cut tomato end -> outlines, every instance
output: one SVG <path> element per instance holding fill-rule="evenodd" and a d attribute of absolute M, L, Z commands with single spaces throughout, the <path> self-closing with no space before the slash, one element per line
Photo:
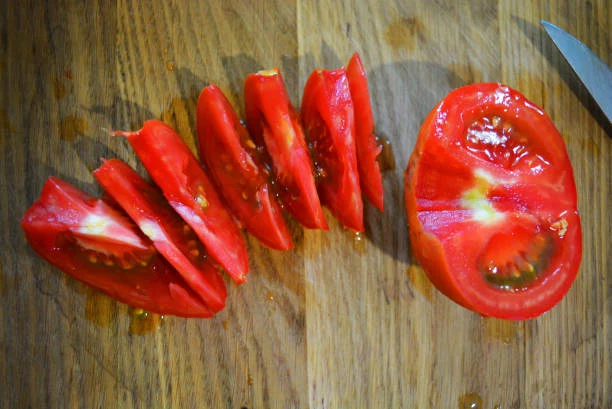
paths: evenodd
<path fill-rule="evenodd" d="M 547 311 L 560 301 L 570 288 L 578 272 L 581 256 L 581 229 L 572 170 L 562 138 L 546 114 L 519 93 L 499 84 L 476 84 L 453 91 L 435 107 L 423 123 L 415 148 L 405 172 L 405 198 L 412 246 L 415 255 L 436 287 L 454 301 L 482 315 L 514 320 L 533 318 Z"/>

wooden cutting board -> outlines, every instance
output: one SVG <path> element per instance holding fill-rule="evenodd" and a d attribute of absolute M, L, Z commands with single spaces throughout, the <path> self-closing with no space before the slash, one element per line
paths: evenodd
<path fill-rule="evenodd" d="M 0 186 L 1 242 L 4 250 L 0 258 L 0 406 L 6 408 L 400 408 L 612 408 L 610 241 L 612 226 L 607 210 L 611 203 L 612 140 L 593 103 L 538 24 L 543 18 L 574 34 L 611 64 L 612 9 L 607 1 L 357 1 L 353 2 L 319 1 L 70 1 L 2 1 L 0 7 Z M 198 93 L 206 84 L 217 83 L 242 114 L 242 86 L 246 75 L 259 69 L 280 67 L 296 106 L 311 70 L 343 66 L 354 51 L 360 52 L 369 77 L 378 134 L 387 140 L 384 181 L 386 208 L 382 214 L 370 206 L 365 208 L 366 234 L 357 237 L 343 230 L 327 211 L 330 232 L 306 231 L 290 221 L 296 249 L 286 254 L 268 250 L 246 235 L 251 267 L 248 284 L 229 287 L 228 307 L 214 319 L 202 320 L 154 316 L 138 318 L 131 309 L 75 282 L 37 257 L 27 244 L 18 223 L 50 174 L 61 177 L 92 194 L 102 193 L 90 173 L 104 158 L 121 158 L 145 173 L 126 141 L 109 136 L 103 129 L 136 129 L 148 118 L 160 118 L 175 127 L 194 149 L 194 109 Z M 479 81 L 503 81 L 546 109 L 565 138 L 577 181 L 584 234 L 584 253 L 580 275 L 566 298 L 548 314 L 526 323 L 481 318 L 451 302 L 433 288 L 410 254 L 403 202 L 403 173 L 424 116 L 452 88 Z"/>

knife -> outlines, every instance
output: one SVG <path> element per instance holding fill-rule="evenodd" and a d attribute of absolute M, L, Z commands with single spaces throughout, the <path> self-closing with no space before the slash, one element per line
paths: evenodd
<path fill-rule="evenodd" d="M 548 34 L 563 56 L 604 113 L 610 123 L 612 123 L 612 70 L 593 52 L 576 38 L 549 22 L 542 20 L 541 23 Z"/>

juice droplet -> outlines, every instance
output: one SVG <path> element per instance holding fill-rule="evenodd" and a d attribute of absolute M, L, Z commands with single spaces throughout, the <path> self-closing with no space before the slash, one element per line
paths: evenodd
<path fill-rule="evenodd" d="M 249 373 L 247 373 L 247 383 L 249 386 L 253 384 L 253 378 L 251 374 Z"/>
<path fill-rule="evenodd" d="M 65 117 L 60 120 L 59 129 L 59 133 L 61 138 L 68 141 L 73 141 L 77 135 L 84 135 L 88 128 L 88 123 L 84 119 L 76 117 L 75 115 L 70 115 Z"/>
<path fill-rule="evenodd" d="M 114 321 L 115 317 L 113 310 L 115 303 L 111 298 L 102 293 L 89 288 L 87 290 L 87 297 L 85 311 L 85 316 L 86 320 L 95 324 L 101 327 L 107 327 Z"/>
<path fill-rule="evenodd" d="M 365 233 L 361 232 L 357 232 L 349 230 L 350 233 L 353 237 L 353 248 L 360 254 L 365 254 L 366 250 L 366 246 Z"/>
<path fill-rule="evenodd" d="M 269 301 L 274 302 L 275 300 L 275 294 L 271 291 L 268 290 L 266 294 L 266 299 Z"/>
<path fill-rule="evenodd" d="M 54 82 L 53 88 L 55 100 L 59 100 L 65 97 L 67 92 L 66 88 L 62 81 L 58 79 Z"/>
<path fill-rule="evenodd" d="M 229 326 L 229 322 L 226 320 L 225 319 L 222 323 L 224 329 L 227 330 Z"/>
<path fill-rule="evenodd" d="M 433 286 L 424 271 L 420 266 L 416 265 L 410 265 L 407 270 L 407 274 L 412 287 L 422 294 L 427 300 L 431 301 L 433 296 Z"/>
<path fill-rule="evenodd" d="M 131 319 L 129 331 L 131 333 L 129 334 L 142 335 L 153 332 L 159 328 L 164 319 L 164 316 L 159 314 L 151 313 L 142 309 L 133 309 L 131 313 Z"/>
<path fill-rule="evenodd" d="M 170 72 L 174 71 L 175 67 L 175 66 L 174 62 L 168 60 L 166 63 L 166 67 L 169 72 Z"/>
<path fill-rule="evenodd" d="M 485 330 L 485 333 L 487 338 L 503 342 L 504 344 L 508 345 L 514 342 L 517 336 L 519 325 L 519 323 L 515 321 L 509 321 L 492 318 L 482 318 Z"/>
<path fill-rule="evenodd" d="M 380 168 L 382 172 L 392 170 L 394 170 L 396 167 L 395 159 L 393 154 L 391 141 L 387 137 L 378 135 L 376 137 L 379 145 L 382 146 L 382 151 L 377 157 Z"/>
<path fill-rule="evenodd" d="M 459 398 L 459 409 L 483 409 L 483 400 L 478 393 L 467 393 Z"/>

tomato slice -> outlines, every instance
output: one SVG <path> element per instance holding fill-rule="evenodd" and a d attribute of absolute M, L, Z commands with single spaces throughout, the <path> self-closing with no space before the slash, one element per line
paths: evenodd
<path fill-rule="evenodd" d="M 354 111 L 347 77 L 344 68 L 333 70 L 315 70 L 307 81 L 303 95 L 301 115 L 317 174 L 318 189 L 322 203 L 327 206 L 337 219 L 345 226 L 356 231 L 363 231 L 363 206 L 356 158 Z"/>
<path fill-rule="evenodd" d="M 358 53 L 355 53 L 350 60 L 346 69 L 355 115 L 355 142 L 357 154 L 357 162 L 361 189 L 368 200 L 382 212 L 384 208 L 384 199 L 382 177 L 377 157 L 383 149 L 374 133 L 374 121 L 366 73 Z"/>
<path fill-rule="evenodd" d="M 204 244 L 210 256 L 224 268 L 237 283 L 245 283 L 248 270 L 248 259 L 245 242 L 237 225 L 221 200 L 214 186 L 187 145 L 172 128 L 158 120 L 148 120 L 144 124 L 141 130 L 133 132 L 115 132 L 115 134 L 125 136 L 144 165 L 153 180 L 157 184 L 172 207 L 189 225 Z"/>
<path fill-rule="evenodd" d="M 72 277 L 126 304 L 160 314 L 168 314 L 186 317 L 210 317 L 214 314 L 191 289 L 177 272 L 156 251 L 152 244 L 126 216 L 102 200 L 91 197 L 65 181 L 51 177 L 45 183 L 40 198 L 27 211 L 21 221 L 21 225 L 32 248 L 47 261 Z"/>
<path fill-rule="evenodd" d="M 207 257 L 205 250 L 193 231 L 173 210 L 159 191 L 147 182 L 127 164 L 117 159 L 105 161 L 102 166 L 93 172 L 95 176 L 107 193 L 111 195 L 114 199 L 132 219 L 152 242 L 156 249 L 162 254 L 184 279 L 189 285 L 214 312 L 218 312 L 224 308 L 227 295 L 227 290 L 223 279 L 219 272 Z"/>
<path fill-rule="evenodd" d="M 263 153 L 267 152 L 266 162 L 271 164 L 279 196 L 285 207 L 297 221 L 307 228 L 328 230 L 328 227 L 315 185 L 313 164 L 309 153 L 299 115 L 291 103 L 281 73 L 276 69 L 250 74 L 245 83 L 245 101 L 246 123 L 254 142 Z"/>
<path fill-rule="evenodd" d="M 520 93 L 500 84 L 475 84 L 452 91 L 427 117 L 420 131 L 417 143 L 405 173 L 405 198 L 412 244 L 415 255 L 436 287 L 456 302 L 483 315 L 515 320 L 533 318 L 547 311 L 559 302 L 568 291 L 578 272 L 582 251 L 581 230 L 573 171 L 561 136 L 543 110 L 529 101 Z"/>
<path fill-rule="evenodd" d="M 203 89 L 198 99 L 197 110 L 197 131 L 200 156 L 206 165 L 229 207 L 248 232 L 268 247 L 279 250 L 290 250 L 293 246 L 290 232 L 283 217 L 282 210 L 276 201 L 255 145 L 248 132 L 242 124 L 230 103 L 220 89 L 214 84 Z"/>

